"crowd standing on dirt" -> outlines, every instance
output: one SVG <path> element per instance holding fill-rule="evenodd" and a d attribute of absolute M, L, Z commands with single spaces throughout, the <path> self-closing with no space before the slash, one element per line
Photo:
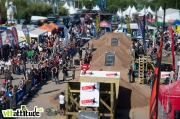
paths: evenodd
<path fill-rule="evenodd" d="M 20 90 L 22 90 L 23 85 L 31 85 L 31 83 L 35 80 L 39 83 L 43 81 L 51 80 L 56 84 L 58 84 L 65 82 L 67 77 L 70 77 L 68 72 L 72 70 L 72 77 L 73 81 L 75 78 L 75 74 L 76 68 L 74 65 L 73 61 L 73 57 L 77 51 L 78 55 L 79 53 L 79 58 L 80 62 L 87 62 L 89 63 L 91 56 L 91 47 L 90 49 L 88 44 L 85 49 L 86 52 L 84 58 L 82 55 L 83 49 L 81 48 L 84 44 L 86 41 L 83 39 L 77 39 L 76 37 L 82 32 L 79 25 L 76 25 L 70 29 L 69 33 L 68 46 L 65 45 L 65 41 L 62 37 L 60 31 L 56 30 L 58 31 L 53 32 L 50 36 L 46 35 L 44 35 L 40 43 L 38 43 L 35 41 L 28 45 L 29 46 L 25 46 L 21 49 L 18 49 L 15 51 L 11 48 L 9 52 L 4 55 L 4 57 L 1 57 L 0 62 L 0 71 L 1 79 L 3 76 L 2 82 L 2 86 L 0 95 L 1 107 L 2 110 L 16 108 L 16 99 L 15 94 Z M 17 85 L 12 84 L 12 80 L 14 80 L 13 75 L 20 75 L 22 74 L 24 75 L 20 80 L 19 84 Z M 26 66 L 27 64 L 31 64 L 31 68 L 27 68 Z M 86 31 L 87 29 L 89 34 L 90 32 L 90 28 L 85 27 Z M 61 77 L 58 75 L 63 75 L 63 79 L 58 78 Z M 29 88 L 29 90 L 27 93 L 31 90 Z M 54 45 L 55 43 L 56 41 L 56 45 Z M 83 63 L 80 64 L 83 65 Z"/>

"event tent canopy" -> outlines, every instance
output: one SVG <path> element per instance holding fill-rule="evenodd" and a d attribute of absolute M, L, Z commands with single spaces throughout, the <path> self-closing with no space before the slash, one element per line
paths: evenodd
<path fill-rule="evenodd" d="M 48 30 L 46 31 L 51 32 L 55 29 L 53 27 L 47 24 L 42 25 L 44 26 L 39 27 L 39 29 Z"/>
<path fill-rule="evenodd" d="M 131 6 L 129 4 L 129 7 L 122 13 L 125 15 L 129 15 L 131 11 Z"/>
<path fill-rule="evenodd" d="M 180 21 L 179 20 L 175 20 L 172 24 L 173 25 L 180 25 Z"/>
<path fill-rule="evenodd" d="M 155 14 L 152 10 L 150 6 L 149 6 L 147 10 L 149 11 L 147 12 L 150 12 L 153 16 Z"/>
<path fill-rule="evenodd" d="M 77 12 L 73 6 L 70 6 L 69 10 L 69 14 L 73 14 L 77 13 Z"/>
<path fill-rule="evenodd" d="M 67 1 L 63 6 L 64 8 L 69 9 L 70 9 L 69 4 L 68 6 Z"/>
<path fill-rule="evenodd" d="M 56 29 L 57 29 L 61 28 L 57 25 L 51 22 L 52 23 L 48 24 Z"/>
<path fill-rule="evenodd" d="M 82 9 L 85 10 L 86 10 L 86 7 L 84 5 Z"/>
<path fill-rule="evenodd" d="M 133 6 L 131 10 L 131 17 L 132 15 L 133 14 L 138 12 L 134 6 Z"/>
<path fill-rule="evenodd" d="M 161 103 L 161 104 L 164 108 L 165 110 L 167 109 L 168 97 L 171 99 L 169 100 L 170 102 L 169 104 L 171 105 L 169 105 L 171 108 L 170 113 L 168 114 L 170 117 L 170 118 L 174 119 L 174 110 L 180 110 L 180 102 L 179 104 L 180 100 L 180 80 L 179 80 L 177 81 L 176 81 L 170 84 L 170 88 L 168 93 L 168 91 L 169 85 L 160 85 L 159 90 L 159 99 Z"/>
<path fill-rule="evenodd" d="M 30 37 L 38 37 L 41 35 L 46 34 L 49 32 L 46 30 L 36 29 L 32 31 L 30 31 Z M 32 35 L 33 35 L 34 36 L 32 36 Z"/>
<path fill-rule="evenodd" d="M 102 21 L 101 23 L 100 21 L 100 27 L 109 27 L 109 25 L 106 21 Z"/>
<path fill-rule="evenodd" d="M 147 15 L 148 14 L 148 10 L 144 7 L 139 13 L 140 16 L 142 16 L 146 14 Z"/>
<path fill-rule="evenodd" d="M 163 11 L 162 7 L 161 5 L 158 11 L 160 11 L 158 12 Z"/>

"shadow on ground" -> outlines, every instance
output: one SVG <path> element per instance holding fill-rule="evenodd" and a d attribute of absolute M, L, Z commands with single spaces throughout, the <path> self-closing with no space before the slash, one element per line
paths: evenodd
<path fill-rule="evenodd" d="M 130 115 L 131 103 L 131 95 L 132 91 L 130 89 L 120 86 L 119 87 L 119 92 L 118 99 L 118 103 L 116 111 L 116 119 L 132 119 L 128 116 Z"/>

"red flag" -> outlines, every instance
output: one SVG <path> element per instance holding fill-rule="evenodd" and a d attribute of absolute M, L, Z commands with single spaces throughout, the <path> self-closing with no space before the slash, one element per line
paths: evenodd
<path fill-rule="evenodd" d="M 1 56 L 3 59 L 3 46 L 2 37 L 0 33 L 0 44 Z"/>
<path fill-rule="evenodd" d="M 175 61 L 174 48 L 174 38 L 172 26 L 170 26 L 169 29 L 169 35 L 170 35 L 172 39 L 171 40 L 171 45 L 172 59 L 172 70 L 176 69 L 175 68 Z"/>
<path fill-rule="evenodd" d="M 2 11 L 0 6 L 0 24 L 2 24 Z"/>
<path fill-rule="evenodd" d="M 12 32 L 16 46 L 17 50 L 18 49 L 18 45 L 19 41 L 18 40 L 18 35 L 17 30 L 14 26 L 12 29 Z"/>
<path fill-rule="evenodd" d="M 161 36 L 161 40 L 159 49 L 157 58 L 156 67 L 154 71 L 154 76 L 153 80 L 154 79 L 152 83 L 152 89 L 150 101 L 150 112 L 149 119 L 157 119 L 158 117 L 158 99 L 159 85 L 161 73 L 161 64 L 162 54 L 163 40 L 163 36 Z"/>

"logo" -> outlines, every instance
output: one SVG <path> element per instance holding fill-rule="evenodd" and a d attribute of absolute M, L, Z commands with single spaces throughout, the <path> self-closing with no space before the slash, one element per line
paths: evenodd
<path fill-rule="evenodd" d="M 85 104 L 88 105 L 88 104 L 92 105 L 98 102 L 94 99 L 96 98 L 92 99 L 81 100 L 81 103 L 85 105 Z"/>
<path fill-rule="evenodd" d="M 168 77 L 170 75 L 168 74 L 163 74 L 160 76 L 164 77 Z"/>
<path fill-rule="evenodd" d="M 33 111 L 29 111 L 26 106 L 27 105 L 21 105 L 21 109 L 17 109 L 14 111 L 11 109 L 6 110 L 2 110 L 2 113 L 4 117 L 41 117 L 41 113 L 45 112 L 43 111 L 45 110 L 41 107 L 42 108 L 37 108 L 39 107 L 35 106 Z"/>
<path fill-rule="evenodd" d="M 111 74 L 106 74 L 106 76 L 117 76 L 117 73 L 109 73 Z"/>
<path fill-rule="evenodd" d="M 84 86 L 82 86 L 82 90 L 85 91 L 95 91 L 93 90 L 97 89 L 97 87 L 95 83 L 94 85 Z"/>

